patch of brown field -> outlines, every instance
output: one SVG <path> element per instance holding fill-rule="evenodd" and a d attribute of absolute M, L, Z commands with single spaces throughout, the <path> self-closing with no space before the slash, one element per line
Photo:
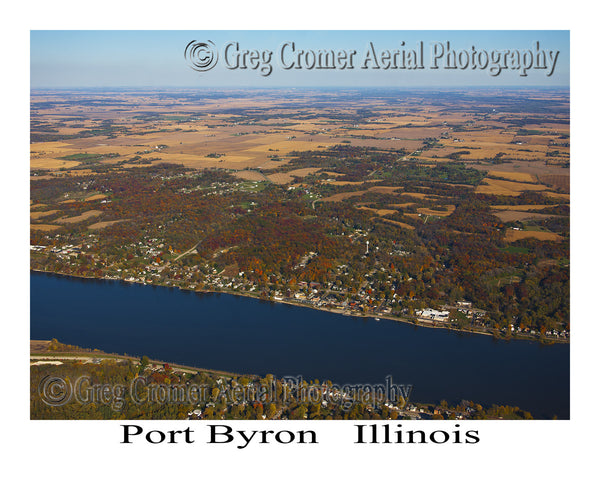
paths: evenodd
<path fill-rule="evenodd" d="M 455 211 L 455 205 L 447 205 L 447 211 L 441 211 L 428 208 L 419 208 L 418 207 L 417 212 L 422 214 L 425 215 L 440 216 L 444 217 L 449 216 Z"/>
<path fill-rule="evenodd" d="M 74 177 L 81 176 L 94 175 L 98 175 L 98 173 L 93 171 L 90 169 L 78 169 L 76 170 L 67 170 L 64 174 L 65 176 Z M 57 178 L 58 176 L 59 175 L 55 175 L 51 178 Z M 60 173 L 63 174 L 63 172 Z"/>
<path fill-rule="evenodd" d="M 533 191 L 540 191 L 547 190 L 546 186 L 538 184 L 532 184 L 485 178 L 480 185 L 476 188 L 475 193 L 497 195 L 518 196 L 524 191 L 532 190 Z"/>
<path fill-rule="evenodd" d="M 50 210 L 46 211 L 34 212 L 30 213 L 30 218 L 33 220 L 37 220 L 37 219 L 52 215 L 60 211 L 58 210 Z"/>
<path fill-rule="evenodd" d="M 521 191 L 513 191 L 511 190 L 498 188 L 493 186 L 485 185 L 481 185 L 476 188 L 476 193 L 491 195 L 497 195 L 516 196 L 520 195 Z"/>
<path fill-rule="evenodd" d="M 234 135 L 236 131 L 247 133 L 248 127 L 239 127 L 221 126 L 209 130 L 207 126 L 193 125 L 194 132 L 175 131 L 176 124 L 169 125 L 161 124 L 167 131 L 143 135 L 135 135 L 119 136 L 115 138 L 99 137 L 74 139 L 69 143 L 51 142 L 33 144 L 31 157 L 32 167 L 43 167 L 43 162 L 56 162 L 59 157 L 76 153 L 119 153 L 120 157 L 116 159 L 104 159 L 103 163 L 115 163 L 137 154 L 138 151 L 147 151 L 148 157 L 160 157 L 159 162 L 173 163 L 199 169 L 214 167 L 230 168 L 235 170 L 251 167 L 273 168 L 285 164 L 287 160 L 270 162 L 268 156 L 272 154 L 284 155 L 293 150 L 306 150 L 308 145 L 314 150 L 315 146 L 308 135 L 302 135 L 302 140 L 286 140 L 287 136 L 283 134 L 272 133 L 240 135 Z M 79 161 L 61 162 L 46 166 L 53 168 L 78 165 Z M 223 153 L 223 157 L 217 159 L 206 157 L 211 153 Z M 154 147 L 159 144 L 167 145 L 166 149 L 159 151 Z M 333 142 L 323 141 L 323 145 L 333 145 Z M 132 164 L 125 167 L 132 168 Z"/>
<path fill-rule="evenodd" d="M 570 192 L 570 175 L 559 175 L 553 174 L 555 175 L 540 175 L 539 178 L 541 182 L 547 183 L 551 185 L 555 188 L 559 189 L 566 192 Z"/>
<path fill-rule="evenodd" d="M 302 178 L 312 173 L 315 173 L 321 169 L 317 167 L 309 167 L 307 168 L 298 169 L 283 173 L 278 173 L 267 175 L 267 178 L 274 183 L 281 185 L 285 185 L 294 181 L 294 177 Z"/>
<path fill-rule="evenodd" d="M 385 133 L 386 136 L 403 140 L 421 140 L 426 138 L 439 137 L 446 128 L 436 127 L 404 127 L 401 126 L 388 129 Z M 418 122 L 412 121 L 413 124 Z"/>
<path fill-rule="evenodd" d="M 555 198 L 561 200 L 562 200 L 568 203 L 570 200 L 570 194 L 564 194 L 553 192 L 547 191 L 549 192 L 543 192 L 544 195 L 551 198 Z"/>
<path fill-rule="evenodd" d="M 48 204 L 39 203 L 37 204 L 30 205 L 30 209 L 34 209 L 46 207 L 47 205 Z"/>
<path fill-rule="evenodd" d="M 380 216 L 388 215 L 393 214 L 398 212 L 396 210 L 386 209 L 379 209 L 371 208 L 363 206 L 359 206 L 361 207 L 357 207 L 358 209 L 371 211 L 375 213 Z"/>
<path fill-rule="evenodd" d="M 75 203 L 77 201 L 73 199 L 69 199 L 67 200 L 61 201 L 58 203 L 63 204 Z"/>
<path fill-rule="evenodd" d="M 152 164 L 167 163 L 181 164 L 187 167 L 196 168 L 200 169 L 209 167 L 230 168 L 236 170 L 248 167 L 252 160 L 256 163 L 256 158 L 248 155 L 226 154 L 227 155 L 217 158 L 206 157 L 207 154 L 214 153 L 209 151 L 202 155 L 187 153 L 160 153 L 161 160 L 157 160 Z M 261 159 L 259 163 L 264 163 L 265 159 Z"/>
<path fill-rule="evenodd" d="M 458 147 L 465 145 L 472 146 L 468 143 L 473 142 L 493 143 L 502 144 L 508 144 L 512 141 L 514 134 L 510 132 L 505 132 L 495 129 L 494 130 L 486 129 L 486 130 L 455 132 L 451 134 L 452 138 L 446 139 L 442 139 L 440 143 L 448 145 L 452 145 Z M 465 140 L 454 142 L 455 138 L 459 140 Z"/>
<path fill-rule="evenodd" d="M 47 180 L 55 178 L 54 176 L 50 175 L 37 175 L 33 176 L 30 176 L 30 181 L 43 180 Z"/>
<path fill-rule="evenodd" d="M 80 162 L 63 160 L 60 160 L 52 158 L 31 158 L 30 161 L 30 169 L 59 169 L 65 167 L 72 168 L 72 167 L 80 165 Z"/>
<path fill-rule="evenodd" d="M 361 181 L 340 181 L 334 180 L 336 181 L 332 181 L 326 182 L 332 185 L 340 186 L 351 185 L 361 185 L 365 182 Z"/>
<path fill-rule="evenodd" d="M 62 217 L 54 221 L 57 223 L 66 223 L 68 224 L 81 222 L 94 217 L 101 215 L 103 212 L 99 210 L 92 210 L 84 212 L 80 215 L 72 217 Z"/>
<path fill-rule="evenodd" d="M 399 193 L 399 195 L 406 196 L 410 196 L 416 198 L 423 199 L 427 199 L 432 198 L 432 196 L 427 194 L 420 193 L 414 192 L 401 192 L 403 193 Z"/>
<path fill-rule="evenodd" d="M 332 176 L 336 177 L 339 176 L 343 176 L 344 174 L 336 172 L 328 171 L 323 171 L 320 173 L 325 174 L 329 175 L 327 176 Z"/>
<path fill-rule="evenodd" d="M 556 215 L 533 213 L 524 211 L 505 210 L 494 213 L 495 216 L 499 218 L 504 222 L 519 221 L 530 219 L 544 219 L 549 218 L 557 216 Z"/>
<path fill-rule="evenodd" d="M 322 139 L 314 141 L 307 136 L 310 140 L 290 139 L 291 140 L 286 139 L 279 141 L 271 142 L 267 141 L 263 135 L 254 140 L 255 143 L 262 143 L 260 145 L 245 149 L 248 152 L 252 152 L 268 154 L 275 153 L 279 155 L 285 155 L 293 151 L 299 151 L 316 150 L 318 145 L 321 145 L 327 147 L 335 145 L 340 142 L 327 141 Z M 271 135 L 271 139 L 286 138 L 283 136 Z"/>
<path fill-rule="evenodd" d="M 333 195 L 329 197 L 323 198 L 322 201 L 333 201 L 335 202 L 339 201 L 356 196 L 364 195 L 364 194 L 369 192 L 391 194 L 397 194 L 397 190 L 401 189 L 403 187 L 379 186 L 374 186 L 366 190 L 362 190 L 351 192 L 344 192 Z"/>
<path fill-rule="evenodd" d="M 30 229 L 33 230 L 48 231 L 52 231 L 61 228 L 61 227 L 57 225 L 41 224 L 30 224 Z"/>
<path fill-rule="evenodd" d="M 406 202 L 408 203 L 391 204 L 387 205 L 390 207 L 395 208 L 404 208 L 410 206 L 415 205 L 415 202 Z"/>
<path fill-rule="evenodd" d="M 496 210 L 502 210 L 523 211 L 535 211 L 558 206 L 558 203 L 553 205 L 491 205 L 490 208 Z"/>
<path fill-rule="evenodd" d="M 237 171 L 233 173 L 233 177 L 234 176 L 241 179 L 252 181 L 264 181 L 268 179 L 261 173 L 256 171 L 250 170 L 243 170 L 241 171 Z"/>
<path fill-rule="evenodd" d="M 238 276 L 239 272 L 239 264 L 235 263 L 225 267 L 223 271 L 221 273 L 222 276 L 229 278 L 235 278 Z"/>
<path fill-rule="evenodd" d="M 375 217 L 386 223 L 392 224 L 406 229 L 413 230 L 415 229 L 415 227 L 411 225 L 402 222 L 391 220 L 390 219 Z"/>
<path fill-rule="evenodd" d="M 527 231 L 519 231 L 510 229 L 506 232 L 505 239 L 508 242 L 512 242 L 526 238 L 533 238 L 544 241 L 546 240 L 551 241 L 560 241 L 565 239 L 558 234 L 551 232 Z"/>
<path fill-rule="evenodd" d="M 467 184 L 451 183 L 447 183 L 445 182 L 440 184 L 445 185 L 451 187 L 460 187 L 473 189 L 476 187 L 473 185 Z"/>
<path fill-rule="evenodd" d="M 538 175 L 564 174 L 569 171 L 568 168 L 564 168 L 559 165 L 547 164 L 546 159 L 542 160 L 530 161 L 513 161 L 496 165 L 484 164 L 471 164 L 469 167 L 482 171 L 494 170 L 496 172 L 514 172 L 529 173 L 535 176 Z"/>
<path fill-rule="evenodd" d="M 286 158 L 288 159 L 283 159 L 275 161 L 270 159 L 267 161 L 258 165 L 256 167 L 264 170 L 275 169 L 288 164 L 291 160 L 292 159 Z"/>
<path fill-rule="evenodd" d="M 368 192 L 366 191 L 368 190 L 360 190 L 362 191 L 346 192 L 339 193 L 332 195 L 332 196 L 321 199 L 320 201 L 327 202 L 337 202 L 356 196 L 360 196 Z"/>
<path fill-rule="evenodd" d="M 265 177 L 272 182 L 279 185 L 284 185 L 292 182 L 293 180 L 294 179 L 290 176 L 284 173 L 276 173 L 268 175 Z"/>
<path fill-rule="evenodd" d="M 51 342 L 49 341 L 30 340 L 30 352 L 33 353 L 37 353 L 44 352 L 48 351 L 48 348 Z"/>
<path fill-rule="evenodd" d="M 99 230 L 113 225 L 122 222 L 129 220 L 127 219 L 119 219 L 121 220 L 117 220 L 100 222 L 95 223 L 88 226 L 88 229 L 95 230 Z"/>
<path fill-rule="evenodd" d="M 318 167 L 309 167 L 307 168 L 303 168 L 289 171 L 287 173 L 293 176 L 300 177 L 304 177 L 311 174 L 319 171 L 321 169 Z"/>
<path fill-rule="evenodd" d="M 95 194 L 85 199 L 86 202 L 91 201 L 101 200 L 107 197 L 105 194 Z"/>
<path fill-rule="evenodd" d="M 512 133 L 500 134 L 491 134 L 486 131 L 487 135 L 482 135 L 476 136 L 475 134 L 485 132 L 460 132 L 454 136 L 462 141 L 455 142 L 454 139 L 446 139 L 441 141 L 443 147 L 430 150 L 427 154 L 442 157 L 455 152 L 464 151 L 468 151 L 469 153 L 461 154 L 461 159 L 466 160 L 480 160 L 494 158 L 498 153 L 503 153 L 512 158 L 521 158 L 529 160 L 540 160 L 544 159 L 548 148 L 546 145 L 524 145 L 511 144 L 514 138 Z M 549 140 L 553 137 L 545 137 Z"/>
<path fill-rule="evenodd" d="M 493 170 L 488 172 L 488 176 L 493 176 L 515 181 L 520 182 L 530 182 L 537 183 L 537 179 L 533 175 L 529 173 L 519 172 L 510 172 Z"/>
<path fill-rule="evenodd" d="M 546 135 L 525 135 L 523 136 L 515 136 L 513 141 L 518 141 L 523 143 L 525 145 L 542 145 L 546 146 L 557 137 Z"/>

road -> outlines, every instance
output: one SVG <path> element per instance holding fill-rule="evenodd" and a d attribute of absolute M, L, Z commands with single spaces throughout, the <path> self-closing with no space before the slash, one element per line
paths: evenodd
<path fill-rule="evenodd" d="M 192 253 L 198 247 L 200 242 L 198 242 L 198 243 L 185 252 L 184 252 L 171 261 L 174 262 L 178 260 L 184 256 Z"/>

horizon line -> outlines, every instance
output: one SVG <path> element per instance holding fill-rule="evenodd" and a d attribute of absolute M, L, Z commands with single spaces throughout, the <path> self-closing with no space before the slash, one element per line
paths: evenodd
<path fill-rule="evenodd" d="M 30 90 L 90 90 L 131 89 L 158 90 L 163 89 L 204 89 L 208 88 L 221 90 L 258 89 L 269 89 L 273 90 L 280 89 L 320 89 L 327 88 L 350 89 L 354 90 L 363 89 L 415 89 L 420 90 L 441 89 L 462 89 L 473 88 L 506 89 L 570 89 L 570 84 L 565 85 L 500 85 L 496 86 L 490 85 L 407 85 L 403 86 L 393 85 L 386 86 L 378 85 L 293 85 L 267 86 L 237 86 L 205 85 L 201 86 L 195 85 L 183 85 L 177 86 L 173 85 L 153 86 L 130 86 L 126 85 L 114 86 L 30 86 Z"/>

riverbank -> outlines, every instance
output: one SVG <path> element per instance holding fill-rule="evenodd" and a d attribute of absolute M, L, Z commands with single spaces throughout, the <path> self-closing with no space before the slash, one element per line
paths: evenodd
<path fill-rule="evenodd" d="M 140 364 L 140 358 L 133 356 L 122 354 L 99 352 L 59 352 L 30 353 L 30 361 L 60 360 L 69 361 L 98 360 L 122 360 L 129 361 L 136 365 Z M 225 377 L 232 378 L 243 376 L 256 379 L 259 375 L 244 373 L 236 373 L 177 364 L 162 360 L 149 359 L 149 364 L 162 366 L 166 364 L 175 372 L 194 374 L 199 373 L 208 373 Z"/>
<path fill-rule="evenodd" d="M 131 283 L 140 285 L 176 289 L 186 292 L 213 294 L 224 294 L 231 295 L 300 307 L 308 308 L 349 317 L 381 319 L 399 322 L 419 327 L 465 333 L 490 336 L 503 340 L 522 340 L 537 341 L 544 344 L 563 343 L 570 343 L 569 339 L 557 337 L 544 337 L 540 335 L 532 335 L 517 333 L 506 335 L 500 331 L 488 329 L 484 327 L 480 329 L 473 327 L 467 329 L 459 328 L 448 322 L 421 319 L 417 317 L 403 317 L 379 313 L 365 313 L 337 308 L 330 308 L 300 301 L 294 301 L 283 299 L 266 299 L 257 294 L 250 292 L 241 292 L 237 290 L 193 289 L 175 285 L 167 285 L 110 277 L 94 277 L 33 269 L 29 269 L 34 272 L 91 280 L 115 281 L 127 284 Z"/>

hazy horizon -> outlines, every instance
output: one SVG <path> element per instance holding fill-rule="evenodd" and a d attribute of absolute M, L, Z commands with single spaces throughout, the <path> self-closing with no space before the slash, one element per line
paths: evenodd
<path fill-rule="evenodd" d="M 30 85 L 35 89 L 70 88 L 309 88 L 327 87 L 356 88 L 393 88 L 516 87 L 549 87 L 570 88 L 570 31 L 345 31 L 125 31 L 114 30 L 100 31 L 51 31 L 31 30 Z M 549 76 L 551 62 L 548 58 L 548 71 L 531 67 L 524 77 L 516 66 L 506 66 L 496 77 L 486 68 L 473 68 L 474 60 L 466 68 L 446 69 L 440 63 L 437 69 L 432 67 L 434 45 L 447 43 L 453 51 L 481 52 L 504 51 L 531 52 L 539 41 L 539 50 L 559 52 L 555 64 L 556 68 Z M 357 51 L 355 62 L 350 68 L 312 68 L 284 67 L 301 51 Z M 379 55 L 383 51 L 417 52 L 421 44 L 422 68 L 373 68 L 377 62 L 370 62 L 368 68 L 363 67 L 366 54 L 371 43 Z M 184 56 L 185 47 L 194 40 L 212 41 L 218 57 L 214 68 L 202 72 L 194 71 Z M 258 52 L 254 67 L 242 68 L 241 52 Z M 238 44 L 240 57 L 229 54 L 229 63 L 225 65 L 224 47 L 233 42 Z M 294 41 L 295 54 L 288 53 L 284 63 L 281 48 Z M 268 61 L 259 55 L 265 52 L 272 53 Z M 269 66 L 269 74 L 260 69 Z M 235 69 L 234 60 L 240 64 Z"/>

